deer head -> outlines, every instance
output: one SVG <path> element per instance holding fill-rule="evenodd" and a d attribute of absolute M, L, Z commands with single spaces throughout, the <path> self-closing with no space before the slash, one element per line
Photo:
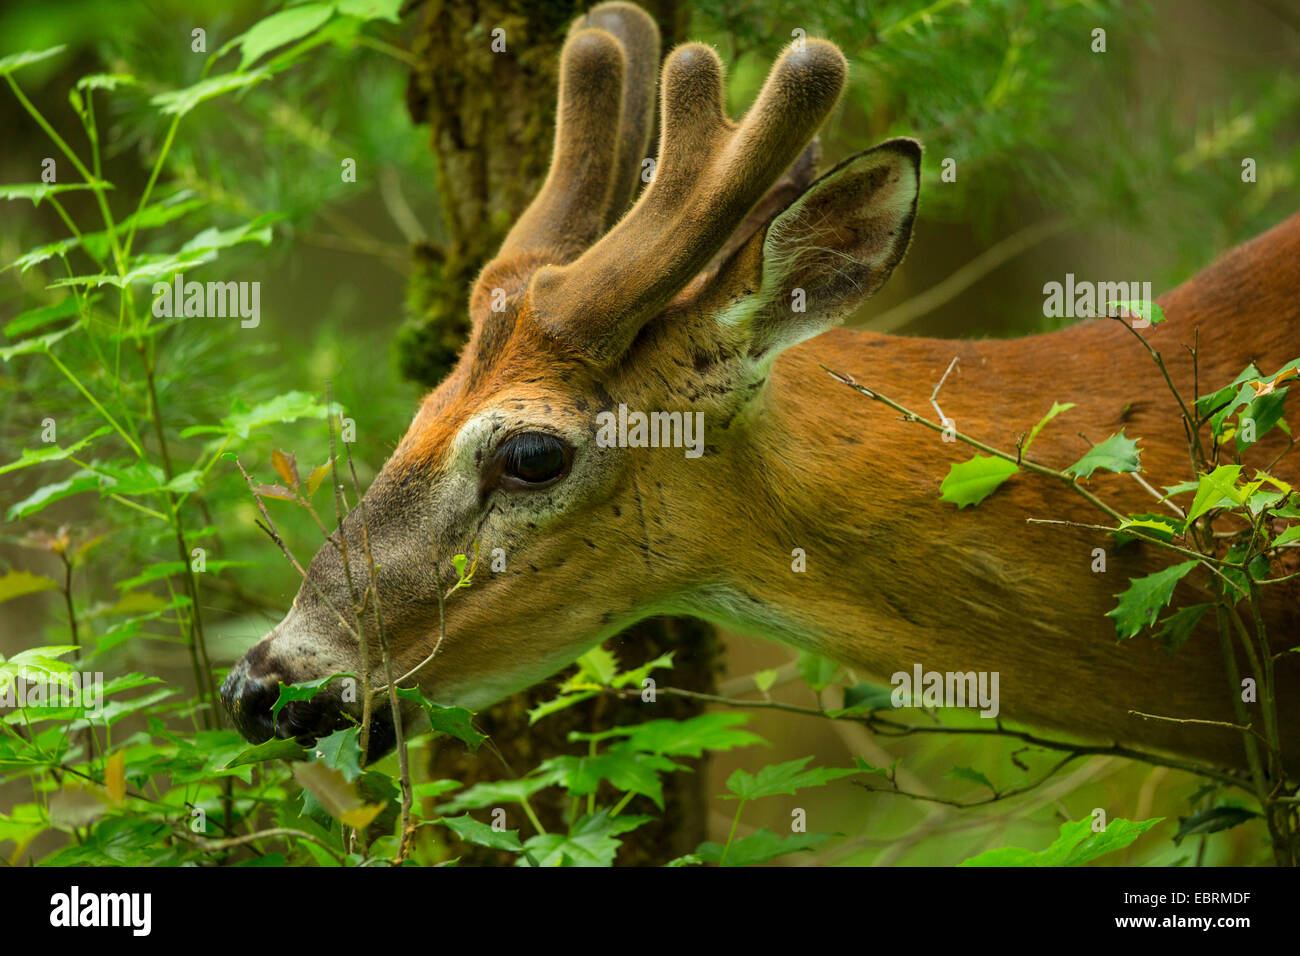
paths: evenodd
<path fill-rule="evenodd" d="M 736 602 L 752 599 L 714 551 L 719 527 L 741 537 L 766 506 L 768 463 L 787 453 L 768 413 L 780 399 L 768 385 L 772 366 L 783 350 L 831 327 L 881 286 L 905 253 L 916 208 L 920 149 L 912 140 L 893 140 L 850 158 L 811 184 L 809 143 L 842 94 L 848 65 L 834 44 L 813 38 L 790 45 L 776 61 L 754 105 L 739 123 L 724 115 L 723 67 L 712 48 L 691 42 L 672 50 L 660 74 L 661 143 L 652 178 L 630 209 L 650 139 L 659 38 L 651 18 L 631 4 L 605 3 L 575 23 L 561 54 L 557 128 L 549 177 L 470 292 L 473 334 L 452 374 L 424 400 L 404 438 L 342 528 L 316 555 L 289 614 L 232 669 L 221 694 L 241 731 L 251 739 L 325 734 L 360 707 L 327 692 L 270 720 L 278 685 L 360 670 L 361 650 L 341 544 L 349 546 L 352 575 L 365 584 L 364 534 L 374 557 L 379 610 L 395 669 L 434 700 L 479 708 L 548 677 L 609 636 L 648 615 L 684 612 L 730 622 Z M 438 598 L 457 578 L 450 558 L 475 549 L 483 558 L 472 586 L 445 602 L 445 631 Z M 374 626 L 367 626 L 371 661 L 379 660 Z M 372 751 L 391 741 L 380 726 Z"/>

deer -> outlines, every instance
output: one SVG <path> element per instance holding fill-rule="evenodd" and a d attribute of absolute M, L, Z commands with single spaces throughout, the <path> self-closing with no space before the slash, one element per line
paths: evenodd
<path fill-rule="evenodd" d="M 725 115 L 723 62 L 710 46 L 685 42 L 660 62 L 660 37 L 652 19 L 632 3 L 603 3 L 575 21 L 562 48 L 553 159 L 545 181 L 468 294 L 472 333 L 452 373 L 423 400 L 388 461 L 312 562 L 286 616 L 228 671 L 220 696 L 247 739 L 314 738 L 360 719 L 361 703 L 343 700 L 337 684 L 271 718 L 279 686 L 359 671 L 362 650 L 378 660 L 376 628 L 358 628 L 342 552 L 369 553 L 394 671 L 432 700 L 477 710 L 550 677 L 634 622 L 655 615 L 688 616 L 829 658 L 875 681 L 922 664 L 927 670 L 999 673 L 1002 720 L 1239 769 L 1245 764 L 1238 730 L 1137 717 L 1133 712 L 1231 724 L 1233 693 L 1216 633 L 1201 628 L 1175 657 L 1143 637 L 1119 642 L 1107 613 L 1129 579 L 1165 567 L 1171 559 L 1146 542 L 1119 548 L 1087 529 L 1027 524 L 1034 515 L 1087 523 L 1097 515 L 1062 483 L 1020 474 L 979 505 L 961 511 L 939 498 L 940 479 L 970 452 L 844 385 L 827 368 L 921 409 L 954 357 L 961 371 L 943 386 L 943 411 L 967 434 L 1010 447 L 1056 400 L 1074 402 L 1067 427 L 1044 429 L 1033 452 L 1061 468 L 1120 427 L 1141 438 L 1143 472 L 1164 485 L 1187 478 L 1188 457 L 1178 406 L 1150 358 L 1120 323 L 1103 317 L 1019 339 L 952 341 L 849 330 L 837 327 L 884 284 L 907 252 L 919 203 L 921 144 L 892 138 L 813 176 L 815 136 L 847 85 L 848 61 L 833 42 L 807 37 L 781 52 L 752 106 L 738 122 Z M 1249 362 L 1277 369 L 1300 347 L 1300 215 L 1294 215 L 1156 300 L 1166 319 L 1145 333 L 1186 395 L 1200 383 L 1225 384 Z M 598 440 L 599 420 L 623 409 L 704 415 L 702 452 Z M 1279 651 L 1300 633 L 1300 593 L 1290 583 L 1273 588 L 1265 611 Z M 1097 473 L 1088 486 L 1122 510 L 1152 510 L 1151 494 L 1129 476 Z M 502 552 L 505 565 L 443 602 L 457 553 Z M 1277 672 L 1286 740 L 1297 732 L 1297 668 L 1281 659 Z M 395 743 L 387 706 L 372 713 L 372 754 Z M 1262 465 L 1287 448 L 1276 428 L 1247 453 Z M 640 180 L 654 125 L 657 72 L 660 140 L 652 178 Z M 1284 458 L 1274 473 L 1294 483 L 1300 475 Z M 1099 544 L 1110 558 L 1103 574 L 1091 567 Z"/>

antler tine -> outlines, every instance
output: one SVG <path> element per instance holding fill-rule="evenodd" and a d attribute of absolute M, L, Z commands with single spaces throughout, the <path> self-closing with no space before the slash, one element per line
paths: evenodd
<path fill-rule="evenodd" d="M 581 29 L 570 34 L 562 48 L 556 130 L 551 165 L 543 187 L 507 235 L 498 254 L 499 261 L 537 254 L 545 262 L 567 262 L 587 247 L 604 228 L 619 143 L 609 136 L 609 127 L 620 118 L 626 64 L 623 49 L 614 36 L 601 29 Z"/>
<path fill-rule="evenodd" d="M 602 3 L 574 22 L 561 54 L 559 102 L 552 162 L 544 185 L 503 242 L 498 259 L 537 255 L 543 263 L 564 263 L 576 257 L 623 213 L 630 199 L 651 132 L 655 75 L 659 53 L 659 31 L 652 18 L 638 7 L 624 2 Z"/>
<path fill-rule="evenodd" d="M 739 125 L 727 120 L 723 108 L 723 69 L 716 52 L 701 43 L 679 46 L 665 64 L 662 76 L 662 147 L 655 179 L 626 217 L 594 245 L 570 264 L 539 269 L 530 287 L 537 316 L 552 334 L 600 362 L 619 357 L 644 321 L 668 303 L 721 248 L 733 230 L 804 148 L 840 97 L 848 66 L 837 47 L 825 41 L 811 39 L 791 44 L 773 66 L 758 98 Z"/>
<path fill-rule="evenodd" d="M 572 30 L 589 27 L 605 30 L 617 38 L 622 45 L 626 63 L 626 81 L 624 85 L 614 185 L 611 191 L 605 225 L 610 227 L 626 210 L 639 180 L 640 165 L 646 154 L 652 132 L 656 82 L 660 55 L 660 33 L 653 19 L 637 5 L 617 0 L 600 4 L 574 23 Z"/>

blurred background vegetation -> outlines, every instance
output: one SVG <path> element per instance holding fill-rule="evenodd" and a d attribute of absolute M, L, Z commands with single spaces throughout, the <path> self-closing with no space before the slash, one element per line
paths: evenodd
<path fill-rule="evenodd" d="M 909 258 L 851 325 L 923 336 L 1015 336 L 1070 321 L 1042 317 L 1042 284 L 1075 275 L 1146 280 L 1162 291 L 1300 208 L 1300 11 L 1284 0 L 1152 0 L 1143 3 L 1057 0 L 722 2 L 649 4 L 667 38 L 710 41 L 728 64 L 732 115 L 743 113 L 776 55 L 798 30 L 837 41 L 853 64 L 848 95 L 823 131 L 823 168 L 890 135 L 916 136 L 926 147 L 920 214 Z M 331 21 L 308 52 L 280 63 L 271 80 L 194 109 L 172 144 L 155 199 L 187 205 L 191 233 L 278 212 L 270 245 L 243 244 L 224 253 L 221 279 L 261 281 L 261 327 L 206 319 L 173 326 L 156 382 L 169 436 L 291 390 L 322 395 L 327 382 L 358 425 L 353 452 L 365 486 L 403 433 L 424 386 L 437 380 L 461 339 L 467 284 L 545 173 L 553 113 L 555 53 L 579 4 L 412 0 L 393 19 Z M 1200 782 L 1178 773 L 1102 758 L 1080 763 L 1028 796 L 968 811 L 865 792 L 844 781 L 799 797 L 754 804 L 745 822 L 785 830 L 793 805 L 808 809 L 810 828 L 847 833 L 846 839 L 784 862 L 951 864 L 995 845 L 1046 846 L 1062 819 L 1116 806 L 1129 818 L 1167 817 L 1154 839 L 1116 862 L 1257 863 L 1263 843 L 1251 825 L 1195 847 L 1167 841 Z M 66 50 L 19 73 L 24 92 L 76 150 L 85 146 L 66 93 L 85 73 L 129 73 L 140 82 L 96 95 L 106 177 L 122 200 L 119 218 L 134 207 L 170 125 L 150 97 L 197 82 L 208 56 L 191 51 L 191 30 L 204 28 L 210 53 L 280 6 L 277 2 L 68 0 L 60 4 L 9 3 L 0 8 L 0 55 L 66 44 Z M 278 620 L 297 589 L 298 577 L 254 527 L 255 508 L 237 474 L 221 463 L 194 503 L 227 569 L 204 576 L 202 600 L 213 663 L 225 667 Z M 819 764 L 844 765 L 855 755 L 882 766 L 901 756 L 911 787 L 962 799 L 986 795 L 946 771 L 972 765 L 1003 786 L 1025 778 L 1012 743 L 940 740 L 880 742 L 857 726 L 759 711 L 752 728 L 775 743 L 765 762 L 817 754 Z M 106 567 L 89 564 L 75 591 L 93 643 L 109 632 L 117 576 L 173 556 L 169 534 L 125 510 L 83 495 L 0 529 L 0 565 L 55 573 L 58 561 L 19 545 L 34 528 L 70 524 L 83 540 L 105 535 Z M 47 416 L 73 437 L 100 424 L 49 363 L 26 357 L 0 366 L 0 462 L 15 460 Z M 808 705 L 815 699 L 783 648 L 723 634 L 721 692 L 757 696 L 750 673 L 778 668 L 773 698 Z M 53 147 L 7 89 L 0 88 L 0 182 L 34 182 Z M 307 418 L 261 431 L 234 447 L 249 470 L 269 481 L 271 448 L 291 450 L 308 468 L 329 457 L 324 423 Z M 101 649 L 104 669 L 142 670 L 188 680 L 188 652 L 177 634 L 146 625 L 132 640 Z M 63 640 L 63 603 L 47 593 L 0 604 L 0 653 Z M 0 202 L 0 263 L 68 234 L 50 203 Z M 64 272 L 54 259 L 0 273 L 0 321 L 56 300 L 47 286 Z M 0 504 L 7 509 L 53 478 L 28 469 L 0 477 Z M 274 516 L 304 558 L 318 541 L 309 518 L 286 504 Z M 736 750 L 713 758 L 700 786 L 716 795 L 730 772 L 756 758 Z M 90 193 L 65 193 L 63 204 L 79 223 L 98 217 Z M 730 824 L 727 805 L 714 803 L 699 822 L 717 840 Z M 95 381 L 96 355 L 74 349 L 64 360 Z M 491 55 L 489 32 L 506 28 L 507 53 Z M 357 182 L 341 181 L 342 159 L 356 160 Z M 1255 160 L 1258 181 L 1242 183 L 1242 159 Z M 955 159 L 956 181 L 941 178 L 943 160 Z M 1093 52 L 1095 29 L 1105 30 L 1106 52 Z"/>

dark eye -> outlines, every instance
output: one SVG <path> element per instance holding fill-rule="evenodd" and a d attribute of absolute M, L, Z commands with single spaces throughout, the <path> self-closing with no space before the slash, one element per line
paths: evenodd
<path fill-rule="evenodd" d="M 501 482 L 507 488 L 535 488 L 547 486 L 557 481 L 567 473 L 571 458 L 571 450 L 569 446 L 554 436 L 544 432 L 526 432 L 508 438 L 499 449 L 498 455 L 502 465 Z"/>

